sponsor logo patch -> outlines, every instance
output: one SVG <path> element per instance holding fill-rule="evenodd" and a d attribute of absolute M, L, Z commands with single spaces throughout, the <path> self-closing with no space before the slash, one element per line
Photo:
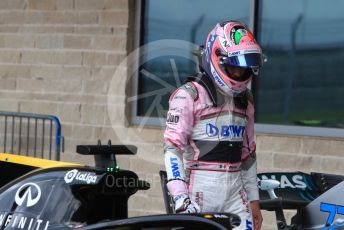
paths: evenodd
<path fill-rule="evenodd" d="M 65 176 L 64 179 L 67 184 L 71 183 L 74 181 L 84 182 L 88 184 L 94 184 L 96 183 L 98 178 L 96 174 L 91 172 L 80 172 L 76 169 L 75 169 L 68 171 Z"/>
<path fill-rule="evenodd" d="M 266 176 L 267 175 L 262 175 L 261 178 L 262 180 L 267 179 L 271 179 L 276 180 L 280 182 L 280 188 L 298 188 L 303 189 L 307 188 L 307 186 L 305 182 L 303 180 L 303 176 L 301 175 L 294 175 L 288 178 L 288 176 L 286 175 L 278 175 L 280 176 L 279 180 L 276 176 L 277 175 L 270 175 L 270 177 Z"/>
<path fill-rule="evenodd" d="M 246 220 L 246 230 L 252 230 L 253 228 L 253 226 L 252 221 L 248 220 Z"/>
<path fill-rule="evenodd" d="M 178 159 L 175 157 L 170 157 L 170 160 L 172 172 L 174 178 L 180 178 L 181 176 L 178 165 Z"/>
<path fill-rule="evenodd" d="M 240 51 L 234 51 L 236 52 L 232 52 L 228 54 L 229 57 L 234 56 L 240 55 Z"/>
<path fill-rule="evenodd" d="M 218 75 L 215 69 L 214 70 L 213 68 L 212 73 L 214 77 L 214 78 L 219 85 L 224 86 L 225 86 L 225 83 L 223 81 Z"/>
<path fill-rule="evenodd" d="M 176 115 L 169 113 L 167 115 L 167 123 L 172 123 L 177 124 L 179 121 L 179 117 L 180 119 L 179 115 Z"/>
<path fill-rule="evenodd" d="M 244 132 L 246 127 L 245 126 L 237 125 L 223 125 L 220 127 L 218 127 L 210 123 L 209 123 L 207 124 L 206 125 L 206 132 L 209 137 L 217 136 L 226 137 L 234 137 L 238 138 L 243 137 Z"/>
<path fill-rule="evenodd" d="M 0 213 L 0 229 L 12 229 L 33 230 L 47 230 L 49 226 L 49 221 L 42 219 L 37 218 L 39 217 L 32 217 L 27 216 L 22 213 L 12 213 L 2 212 L 4 213 Z"/>
<path fill-rule="evenodd" d="M 29 207 L 33 206 L 39 202 L 41 195 L 41 190 L 39 186 L 37 184 L 33 183 L 25 183 L 27 184 L 23 184 L 17 191 L 15 195 L 15 201 L 18 206 L 23 206 Z"/>

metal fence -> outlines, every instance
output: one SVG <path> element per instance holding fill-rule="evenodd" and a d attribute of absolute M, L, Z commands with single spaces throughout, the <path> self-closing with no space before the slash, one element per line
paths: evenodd
<path fill-rule="evenodd" d="M 10 112 L 0 111 L 0 152 L 29 156 L 45 159 L 60 160 L 60 156 L 61 148 L 64 149 L 64 139 L 61 133 L 61 127 L 59 119 L 56 116 L 28 113 Z"/>

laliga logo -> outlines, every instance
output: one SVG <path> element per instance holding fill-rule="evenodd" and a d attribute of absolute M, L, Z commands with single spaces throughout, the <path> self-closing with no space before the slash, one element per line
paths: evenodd
<path fill-rule="evenodd" d="M 66 173 L 65 177 L 64 178 L 64 179 L 67 184 L 72 182 L 76 176 L 78 172 L 78 170 L 74 169 Z"/>
<path fill-rule="evenodd" d="M 25 203 L 27 208 L 35 205 L 36 204 L 37 204 L 40 199 L 41 195 L 41 190 L 39 186 L 37 184 L 33 183 L 27 183 L 23 185 L 17 190 L 17 191 L 15 195 L 15 201 L 19 207 Z M 25 202 L 26 200 L 26 204 Z"/>
<path fill-rule="evenodd" d="M 92 183 L 96 183 L 97 179 L 97 177 L 94 173 L 84 172 L 80 172 L 76 169 L 74 169 L 72 170 L 67 172 L 64 178 L 64 179 L 67 184 L 73 182 L 73 180 L 85 182 L 88 184 Z"/>

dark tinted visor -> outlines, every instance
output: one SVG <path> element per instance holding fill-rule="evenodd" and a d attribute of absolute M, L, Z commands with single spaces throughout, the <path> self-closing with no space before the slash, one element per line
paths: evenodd
<path fill-rule="evenodd" d="M 228 65 L 232 66 L 245 67 L 255 67 L 262 66 L 262 55 L 258 53 L 248 53 L 250 54 L 246 54 L 235 56 L 227 57 L 223 58 L 222 63 Z"/>

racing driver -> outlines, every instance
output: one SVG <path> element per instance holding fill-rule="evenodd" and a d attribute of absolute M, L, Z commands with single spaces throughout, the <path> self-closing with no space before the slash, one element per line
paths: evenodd
<path fill-rule="evenodd" d="M 188 82 L 180 87 L 171 95 L 164 136 L 164 154 L 168 180 L 167 187 L 175 202 L 175 213 L 212 212 L 227 212 L 239 215 L 241 219 L 241 225 L 234 229 L 260 229 L 263 220 L 258 202 L 259 198 L 257 184 L 257 169 L 254 136 L 254 107 L 252 94 L 247 87 L 252 77 L 258 75 L 262 62 L 262 51 L 249 29 L 243 23 L 235 21 L 226 21 L 215 26 L 208 35 L 200 55 L 200 72 L 194 76 L 189 78 Z"/>

